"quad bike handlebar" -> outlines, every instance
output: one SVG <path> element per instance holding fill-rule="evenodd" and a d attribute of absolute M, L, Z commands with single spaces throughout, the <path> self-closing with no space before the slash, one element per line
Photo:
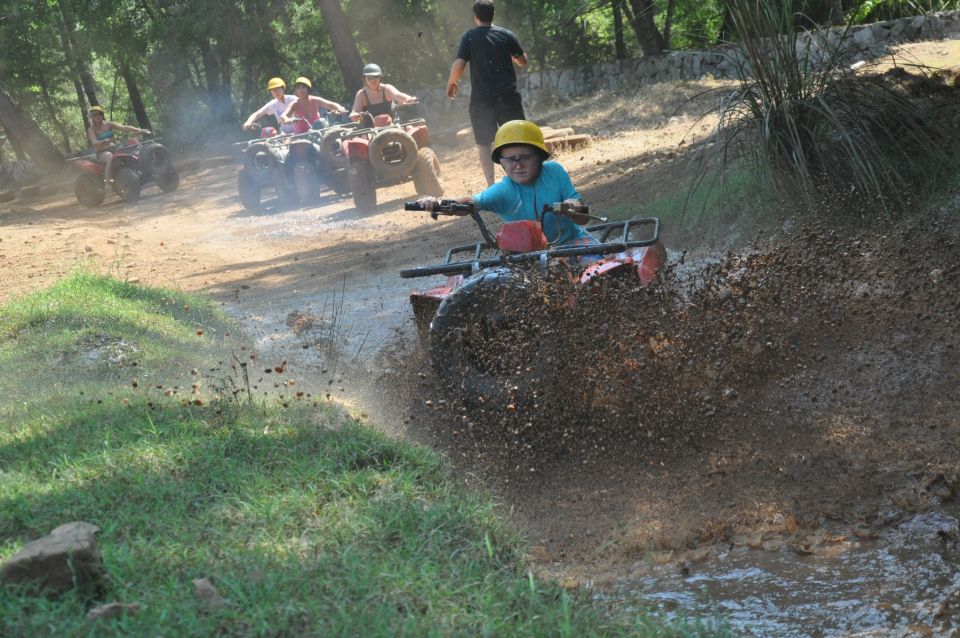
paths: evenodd
<path fill-rule="evenodd" d="M 437 219 L 439 215 L 455 215 L 460 212 L 470 214 L 475 213 L 476 207 L 474 203 L 462 203 L 452 199 L 439 199 L 436 205 L 433 209 L 429 209 L 421 205 L 419 201 L 405 202 L 404 207 L 404 211 L 417 211 L 430 212 L 432 218 Z"/>
<path fill-rule="evenodd" d="M 552 204 L 544 204 L 542 213 L 551 213 L 572 218 L 581 218 L 603 222 L 607 222 L 608 218 L 590 214 L 588 205 L 582 203 L 578 208 L 567 202 L 560 202 Z M 431 211 L 431 217 L 436 220 L 439 215 L 454 215 L 460 212 L 471 214 L 475 211 L 475 203 L 461 203 L 454 199 L 440 199 Z M 405 202 L 404 211 L 428 211 L 418 201 Z"/>
<path fill-rule="evenodd" d="M 99 153 L 108 151 L 112 153 L 116 153 L 143 146 L 148 143 L 160 143 L 163 138 L 156 138 L 145 139 L 137 138 L 128 138 L 136 140 L 134 143 L 117 146 L 110 148 L 106 148 L 102 151 L 94 151 L 89 153 L 85 153 L 67 158 L 67 161 L 73 162 L 98 158 Z"/>
<path fill-rule="evenodd" d="M 481 258 L 484 251 L 497 250 L 497 244 L 479 214 L 474 203 L 462 203 L 452 199 L 440 199 L 433 210 L 429 211 L 434 220 L 441 214 L 451 215 L 461 212 L 469 213 L 481 231 L 484 241 L 453 247 L 447 253 L 443 263 L 401 270 L 400 275 L 403 279 L 437 275 L 466 275 L 487 268 L 535 263 L 544 264 L 553 259 L 591 255 L 600 256 L 624 252 L 630 249 L 654 245 L 659 241 L 660 223 L 658 218 L 642 217 L 610 222 L 607 218 L 590 215 L 588 206 L 581 205 L 578 212 L 571 204 L 561 202 L 543 206 L 545 212 L 568 216 L 574 219 L 581 216 L 602 222 L 585 228 L 600 242 L 596 244 L 584 245 L 554 246 L 548 249 L 521 253 L 501 253 L 486 259 Z M 404 211 L 428 211 L 419 201 L 405 202 Z M 634 236 L 636 230 L 649 226 L 651 230 L 638 240 Z M 457 257 L 469 252 L 469 258 Z"/>

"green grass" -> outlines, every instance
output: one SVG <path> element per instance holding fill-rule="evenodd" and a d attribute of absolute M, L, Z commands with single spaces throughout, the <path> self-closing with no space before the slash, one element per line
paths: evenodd
<path fill-rule="evenodd" d="M 697 623 L 667 625 L 637 614 L 608 609 L 582 592 L 570 592 L 532 577 L 522 561 L 521 546 L 484 496 L 458 488 L 442 461 L 431 450 L 387 440 L 326 405 L 295 404 L 290 410 L 216 397 L 215 387 L 166 395 L 176 383 L 163 375 L 199 378 L 183 368 L 216 369 L 224 351 L 239 347 L 227 337 L 231 327 L 209 302 L 168 291 L 146 289 L 79 272 L 49 290 L 0 306 L 0 561 L 64 522 L 82 520 L 97 524 L 109 582 L 100 602 L 70 594 L 50 599 L 0 587 L 0 635 L 23 636 L 462 636 L 707 635 Z M 142 612 L 113 620 L 87 621 L 84 614 L 94 603 L 113 601 L 142 604 Z M 191 580 L 208 576 L 228 603 L 212 611 L 196 601 Z M 122 342 L 112 357 L 90 355 Z"/>

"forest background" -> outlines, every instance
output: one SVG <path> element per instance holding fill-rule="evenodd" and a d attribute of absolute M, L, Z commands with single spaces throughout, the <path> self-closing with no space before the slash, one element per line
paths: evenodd
<path fill-rule="evenodd" d="M 102 104 L 110 120 L 137 125 L 161 133 L 168 144 L 180 149 L 205 149 L 241 137 L 239 123 L 269 98 L 264 86 L 269 77 L 310 77 L 316 94 L 349 105 L 360 84 L 362 64 L 373 62 L 384 67 L 386 81 L 409 93 L 444 84 L 462 33 L 472 26 L 471 0 L 37 0 L 0 0 L 0 161 L 29 158 L 41 165 L 52 165 L 85 149 L 88 106 Z M 700 49 L 733 41 L 729 10 L 725 0 L 497 0 L 495 22 L 515 31 L 527 52 L 530 70 L 559 68 L 661 54 L 669 50 Z M 800 26 L 869 22 L 958 7 L 957 0 L 803 0 L 795 17 Z"/>

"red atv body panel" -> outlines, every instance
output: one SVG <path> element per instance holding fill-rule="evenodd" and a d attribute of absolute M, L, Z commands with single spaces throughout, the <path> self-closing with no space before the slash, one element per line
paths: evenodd
<path fill-rule="evenodd" d="M 342 143 L 343 150 L 346 157 L 351 161 L 365 161 L 369 160 L 369 140 L 362 137 L 350 139 Z"/>
<path fill-rule="evenodd" d="M 84 160 L 76 162 L 76 166 L 82 170 L 90 172 L 94 174 L 102 176 L 104 172 L 105 168 L 104 164 L 95 161 L 87 160 Z"/>
<path fill-rule="evenodd" d="M 658 242 L 654 245 L 631 249 L 627 251 L 608 256 L 587 267 L 579 278 L 579 283 L 588 283 L 592 278 L 602 276 L 620 268 L 629 267 L 634 269 L 638 278 L 645 287 L 655 278 L 657 270 L 666 262 L 666 252 L 662 244 Z"/>
<path fill-rule="evenodd" d="M 520 221 L 503 224 L 495 237 L 498 248 L 502 251 L 517 253 L 521 253 L 541 250 L 545 250 L 550 247 L 539 223 L 531 220 Z"/>
<path fill-rule="evenodd" d="M 583 285 L 596 277 L 600 277 L 625 268 L 631 268 L 643 286 L 649 285 L 654 279 L 659 268 L 666 264 L 666 250 L 659 241 L 654 245 L 635 248 L 619 253 L 607 256 L 586 267 L 576 280 Z M 548 244 L 538 223 L 533 221 L 523 220 L 502 225 L 496 236 L 498 248 L 505 252 L 529 252 L 548 249 Z M 415 290 L 410 293 L 411 304 L 417 314 L 429 313 L 425 316 L 432 316 L 441 302 L 455 290 L 463 281 L 464 275 L 448 276 L 444 284 L 427 290 Z"/>

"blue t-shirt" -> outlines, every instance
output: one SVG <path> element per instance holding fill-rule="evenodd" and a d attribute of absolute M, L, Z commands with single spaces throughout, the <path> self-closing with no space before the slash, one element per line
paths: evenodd
<path fill-rule="evenodd" d="M 506 176 L 496 183 L 474 196 L 479 210 L 486 210 L 496 213 L 505 222 L 525 220 L 541 220 L 543 204 L 552 204 L 568 199 L 580 199 L 580 195 L 575 189 L 567 172 L 560 164 L 554 161 L 546 161 L 542 165 L 540 174 L 533 184 L 527 185 L 518 184 Z M 545 236 L 550 243 L 562 245 L 585 237 L 590 238 L 589 233 L 581 226 L 564 216 L 546 213 L 542 225 Z"/>

